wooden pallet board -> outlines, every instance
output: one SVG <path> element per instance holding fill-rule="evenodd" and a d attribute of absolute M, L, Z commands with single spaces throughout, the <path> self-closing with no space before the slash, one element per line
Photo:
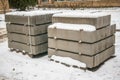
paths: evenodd
<path fill-rule="evenodd" d="M 10 48 L 10 50 L 11 52 L 22 53 L 22 55 L 27 55 L 32 58 L 35 56 L 32 54 L 27 53 L 29 52 L 22 51 L 18 49 L 16 49 Z"/>
<path fill-rule="evenodd" d="M 70 65 L 66 63 L 62 62 L 52 59 L 49 60 L 52 61 L 56 63 L 58 63 L 64 65 L 68 67 L 71 67 L 84 70 L 85 72 L 87 69 L 87 68 L 76 66 L 78 65 Z"/>

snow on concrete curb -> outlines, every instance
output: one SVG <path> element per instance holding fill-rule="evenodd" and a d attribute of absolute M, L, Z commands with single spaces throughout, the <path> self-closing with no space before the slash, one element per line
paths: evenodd
<path fill-rule="evenodd" d="M 53 55 L 52 57 L 51 55 L 51 59 L 52 59 L 56 61 L 60 61 L 59 62 L 67 64 L 73 66 L 74 65 L 79 67 L 86 68 L 86 64 L 82 62 L 75 60 L 69 57 L 62 57 Z"/>
<path fill-rule="evenodd" d="M 55 23 L 51 25 L 50 24 L 49 28 L 53 28 L 62 29 L 73 30 L 77 30 L 90 31 L 95 31 L 96 30 L 95 26 L 90 25 L 86 24 L 74 24 L 60 23 Z"/>
<path fill-rule="evenodd" d="M 83 18 L 81 17 L 85 18 L 83 17 L 90 18 L 95 18 L 103 16 L 109 15 L 111 14 L 103 13 L 96 13 L 82 12 L 83 13 L 77 12 L 68 12 L 70 13 L 66 12 L 62 12 L 64 13 L 54 14 L 53 17 L 74 17 L 79 18 L 79 17 Z"/>
<path fill-rule="evenodd" d="M 52 14 L 61 12 L 62 11 L 58 11 L 48 10 L 47 11 L 41 10 L 38 10 L 34 11 L 22 11 L 10 12 L 5 15 L 12 15 L 25 16 L 30 16 L 39 15 Z"/>

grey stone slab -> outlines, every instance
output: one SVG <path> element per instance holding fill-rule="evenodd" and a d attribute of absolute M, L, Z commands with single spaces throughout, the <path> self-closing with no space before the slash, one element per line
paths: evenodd
<path fill-rule="evenodd" d="M 20 24 L 26 24 L 27 26 L 28 22 L 28 16 L 24 16 L 12 15 L 5 15 L 5 21 L 7 22 Z M 31 23 L 31 22 L 30 21 L 30 23 Z"/>
<path fill-rule="evenodd" d="M 69 16 L 65 17 L 61 15 L 57 15 L 59 16 L 53 16 L 52 21 L 54 23 L 66 23 L 79 24 L 88 24 L 93 25 L 97 28 L 96 29 L 110 25 L 110 24 L 111 20 L 110 22 L 111 18 L 111 15 L 106 15 L 95 17 L 79 16 L 77 17 Z"/>
<path fill-rule="evenodd" d="M 24 16 L 19 15 L 21 16 L 17 15 L 5 15 L 5 21 L 7 22 L 19 24 L 30 25 L 34 25 L 47 23 L 52 22 L 52 15 L 54 14 L 45 14 L 41 15 L 29 16 L 26 16 L 22 15 Z"/>
<path fill-rule="evenodd" d="M 115 51 L 115 47 L 113 46 L 100 53 L 95 55 L 96 56 L 88 56 L 76 54 L 69 52 L 62 51 L 48 48 L 48 55 L 50 56 L 55 55 L 65 57 L 70 57 L 74 59 L 78 60 L 85 63 L 86 64 L 88 68 L 92 68 L 98 66 L 106 60 L 112 56 L 115 52 L 113 51 Z M 105 57 L 100 57 L 103 56 Z"/>
<path fill-rule="evenodd" d="M 32 35 L 36 35 L 40 34 L 47 33 L 47 27 L 52 23 L 47 23 L 49 24 L 45 24 L 31 27 L 27 26 L 29 27 L 21 25 L 9 24 L 6 25 L 7 29 L 8 32 L 12 32 L 17 33 L 25 34 L 29 35 L 27 34 Z"/>
<path fill-rule="evenodd" d="M 30 54 L 36 55 L 42 53 L 47 52 L 48 47 L 48 43 L 45 43 L 40 45 L 32 46 L 20 43 L 12 41 L 13 42 L 9 41 L 8 42 L 8 46 L 9 48 L 18 49 L 21 51 L 29 52 L 27 53 Z"/>
<path fill-rule="evenodd" d="M 110 36 L 112 37 L 109 37 L 105 39 L 95 43 L 91 44 L 85 43 L 81 43 L 77 42 L 69 41 L 64 40 L 56 39 L 49 38 L 48 41 L 48 47 L 51 48 L 58 49 L 59 50 L 60 49 L 61 50 L 73 52 L 79 54 L 90 55 L 91 56 L 96 54 L 102 51 L 111 46 L 115 43 L 115 36 Z"/>
<path fill-rule="evenodd" d="M 48 37 L 56 37 L 57 38 L 69 40 L 78 41 L 84 42 L 93 43 L 102 39 L 104 39 L 104 38 L 114 34 L 116 30 L 114 29 L 116 29 L 116 25 L 114 24 L 110 26 L 107 26 L 107 27 L 94 31 L 91 32 L 87 31 L 82 31 L 72 30 L 60 29 L 52 28 L 48 28 Z"/>
<path fill-rule="evenodd" d="M 12 33 L 8 33 L 8 39 L 11 41 L 15 41 L 27 44 L 36 45 L 43 43 L 46 43 L 48 40 L 47 34 L 44 34 L 35 36 L 31 36 L 20 34 Z"/>
<path fill-rule="evenodd" d="M 47 15 L 36 16 L 36 24 L 41 24 L 48 23 L 52 22 L 52 15 L 54 14 L 45 14 Z"/>

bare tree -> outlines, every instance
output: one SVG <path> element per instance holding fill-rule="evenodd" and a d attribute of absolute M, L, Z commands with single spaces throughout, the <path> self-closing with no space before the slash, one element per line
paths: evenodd
<path fill-rule="evenodd" d="M 0 0 L 2 7 L 3 12 L 5 15 L 7 7 L 8 6 L 7 1 L 8 0 Z"/>

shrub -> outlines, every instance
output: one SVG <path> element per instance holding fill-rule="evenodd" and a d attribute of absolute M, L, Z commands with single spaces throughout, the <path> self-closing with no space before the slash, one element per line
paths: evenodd
<path fill-rule="evenodd" d="M 37 0 L 9 0 L 10 6 L 13 8 L 20 9 L 18 10 L 25 11 L 27 7 L 28 9 L 31 5 L 32 7 L 35 6 L 37 4 Z"/>

